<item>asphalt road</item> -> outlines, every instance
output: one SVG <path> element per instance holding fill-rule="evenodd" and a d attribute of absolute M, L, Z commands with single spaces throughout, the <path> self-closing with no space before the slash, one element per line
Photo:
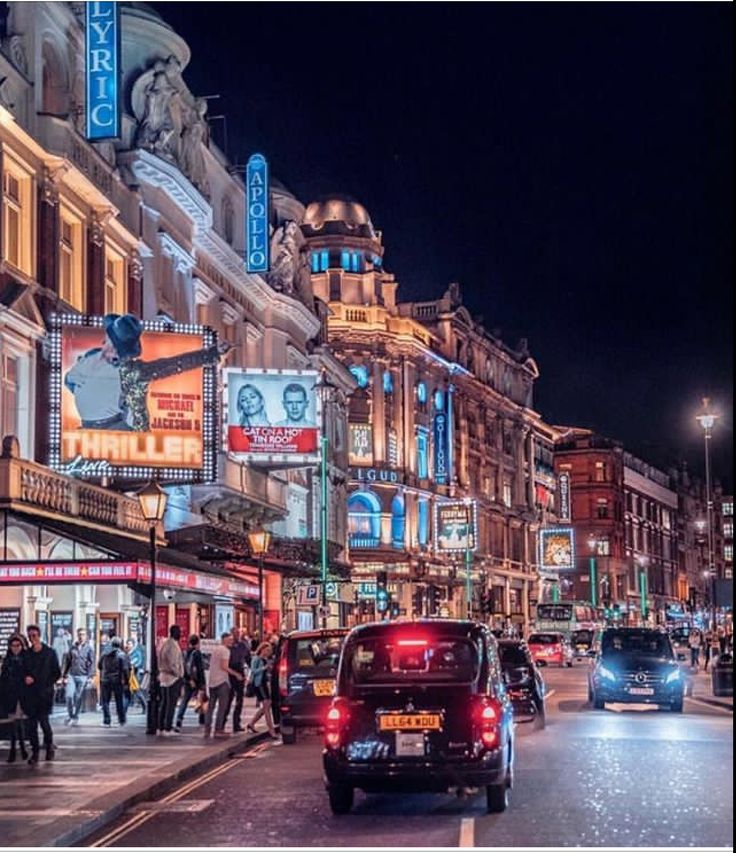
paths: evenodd
<path fill-rule="evenodd" d="M 517 742 L 516 773 L 508 810 L 502 815 L 486 815 L 481 793 L 460 797 L 453 795 L 366 795 L 358 791 L 352 814 L 332 817 L 321 779 L 321 738 L 316 734 L 304 736 L 295 746 L 267 743 L 173 793 L 159 803 L 144 804 L 84 844 L 130 847 L 245 846 L 274 847 L 377 846 L 393 847 L 462 846 L 731 846 L 733 831 L 733 747 L 732 714 L 688 698 L 682 715 L 642 707 L 610 706 L 604 711 L 593 711 L 586 702 L 586 665 L 567 670 L 550 670 L 545 673 L 549 693 L 547 727 L 539 733 L 521 729 Z"/>

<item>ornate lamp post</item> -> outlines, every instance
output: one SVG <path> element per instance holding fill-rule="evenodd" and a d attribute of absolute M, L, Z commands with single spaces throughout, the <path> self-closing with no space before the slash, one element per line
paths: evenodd
<path fill-rule="evenodd" d="M 706 512 L 708 551 L 708 570 L 710 577 L 711 616 L 712 631 L 716 631 L 715 572 L 713 546 L 713 507 L 711 491 L 709 450 L 713 427 L 719 416 L 709 410 L 710 400 L 706 396 L 702 401 L 703 405 L 703 412 L 696 417 L 704 432 L 705 457 L 706 495 Z"/>
<path fill-rule="evenodd" d="M 251 554 L 258 556 L 258 626 L 259 642 L 263 642 L 263 625 L 264 609 L 263 578 L 265 554 L 267 553 L 269 547 L 271 535 L 267 530 L 258 530 L 248 533 L 248 538 Z"/>
<path fill-rule="evenodd" d="M 147 734 L 155 735 L 158 727 L 158 688 L 157 684 L 158 674 L 156 646 L 156 560 L 157 548 L 156 537 L 157 525 L 163 520 L 168 496 L 157 483 L 151 482 L 138 493 L 143 518 L 149 523 L 149 557 L 151 572 L 149 618 L 149 691 L 147 711 Z"/>
<path fill-rule="evenodd" d="M 640 611 L 642 622 L 648 621 L 648 570 L 649 558 L 645 555 L 638 555 L 636 559 L 639 566 L 639 581 L 640 603 Z"/>
<path fill-rule="evenodd" d="M 597 574 L 596 557 L 598 546 L 598 539 L 592 534 L 588 540 L 588 546 L 590 554 L 589 561 L 590 589 L 590 599 L 594 611 L 597 607 L 598 592 L 597 589 Z"/>

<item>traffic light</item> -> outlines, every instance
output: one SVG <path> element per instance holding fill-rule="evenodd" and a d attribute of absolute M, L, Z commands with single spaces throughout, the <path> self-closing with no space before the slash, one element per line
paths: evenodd
<path fill-rule="evenodd" d="M 436 615 L 439 613 L 441 598 L 441 592 L 440 588 L 434 585 L 428 585 L 428 607 L 429 615 Z"/>
<path fill-rule="evenodd" d="M 395 600 L 391 599 L 390 602 L 390 618 L 394 619 L 399 618 L 400 612 L 399 602 Z"/>
<path fill-rule="evenodd" d="M 619 604 L 613 604 L 613 612 L 612 616 L 614 621 L 621 621 L 621 608 Z"/>
<path fill-rule="evenodd" d="M 376 572 L 376 612 L 383 614 L 389 609 L 390 599 L 387 587 L 387 572 L 383 571 Z"/>
<path fill-rule="evenodd" d="M 604 612 L 604 616 L 606 620 L 610 620 L 612 618 L 612 614 L 611 603 L 609 599 L 603 599 Z"/>
<path fill-rule="evenodd" d="M 413 610 L 414 614 L 419 616 L 423 615 L 423 602 L 424 596 L 422 586 L 413 591 L 412 598 L 412 602 Z"/>

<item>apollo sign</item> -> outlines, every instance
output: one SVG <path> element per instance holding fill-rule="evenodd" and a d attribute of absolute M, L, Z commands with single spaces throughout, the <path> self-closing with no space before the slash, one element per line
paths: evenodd
<path fill-rule="evenodd" d="M 120 132 L 119 68 L 120 48 L 120 27 L 119 4 L 115 2 L 87 2 L 86 8 L 86 136 L 91 142 L 119 137 Z"/>
<path fill-rule="evenodd" d="M 246 172 L 246 198 L 247 208 L 246 225 L 247 229 L 246 240 L 246 266 L 248 272 L 263 273 L 269 271 L 269 187 L 268 164 L 264 156 L 260 154 L 253 154 L 248 160 Z"/>

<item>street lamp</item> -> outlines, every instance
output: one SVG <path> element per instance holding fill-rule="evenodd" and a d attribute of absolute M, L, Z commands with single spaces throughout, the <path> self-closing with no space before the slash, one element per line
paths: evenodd
<path fill-rule="evenodd" d="M 158 691 L 157 687 L 158 673 L 156 646 L 156 577 L 157 525 L 163 520 L 168 496 L 164 490 L 155 482 L 151 482 L 138 492 L 138 496 L 143 517 L 149 525 L 149 557 L 151 572 L 149 618 L 149 674 L 149 693 L 147 711 L 147 724 L 146 733 L 152 735 L 156 734 L 158 726 Z"/>
<path fill-rule="evenodd" d="M 263 642 L 263 627 L 264 607 L 263 584 L 264 559 L 269 547 L 271 535 L 267 530 L 258 530 L 248 533 L 248 538 L 251 554 L 258 556 L 258 627 L 259 641 Z"/>
<path fill-rule="evenodd" d="M 649 558 L 645 555 L 638 555 L 636 558 L 640 568 L 639 575 L 640 609 L 641 617 L 643 622 L 648 621 L 648 578 L 647 569 L 649 562 Z"/>
<path fill-rule="evenodd" d="M 337 386 L 328 379 L 323 368 L 319 379 L 315 385 L 315 389 L 320 398 L 321 406 L 320 467 L 320 565 L 321 587 L 321 614 L 323 631 L 327 626 L 328 540 L 328 495 L 327 476 L 328 454 L 327 416 L 327 404 L 333 393 L 338 390 Z"/>
<path fill-rule="evenodd" d="M 588 540 L 588 545 L 590 553 L 589 563 L 590 583 L 590 596 L 591 604 L 594 610 L 597 608 L 597 591 L 596 556 L 598 545 L 598 541 L 596 537 L 591 535 Z"/>
<path fill-rule="evenodd" d="M 710 455 L 709 450 L 713 427 L 719 416 L 709 410 L 710 400 L 706 396 L 702 401 L 703 405 L 703 412 L 695 417 L 704 431 L 705 458 L 706 494 L 707 536 L 708 542 L 708 570 L 710 574 L 711 598 L 711 614 L 712 630 L 716 631 L 715 578 L 715 573 L 713 547 L 713 513 L 710 477 Z"/>

